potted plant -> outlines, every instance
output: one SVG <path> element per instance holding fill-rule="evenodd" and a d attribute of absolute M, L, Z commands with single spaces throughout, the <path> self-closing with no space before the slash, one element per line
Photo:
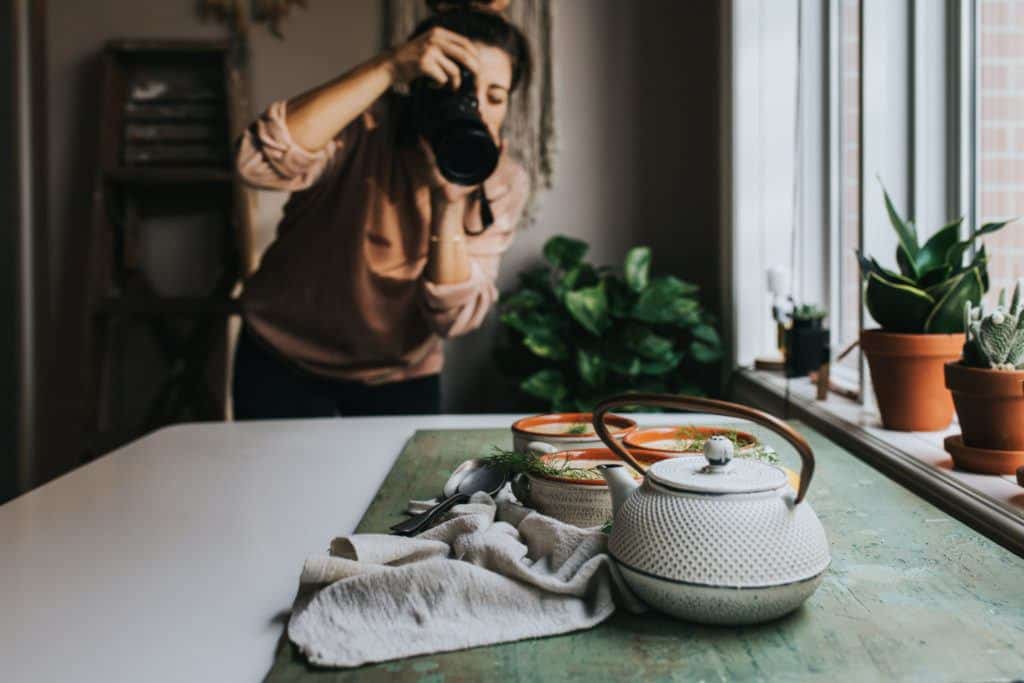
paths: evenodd
<path fill-rule="evenodd" d="M 970 248 L 979 237 L 1000 230 L 1007 222 L 989 223 L 971 231 L 966 240 L 959 240 L 962 218 L 943 227 L 921 246 L 913 222 L 901 218 L 883 188 L 887 212 L 898 239 L 896 256 L 899 272 L 884 268 L 874 259 L 858 253 L 865 283 L 865 300 L 868 311 L 882 329 L 863 330 L 859 343 L 867 358 L 883 424 L 888 429 L 907 431 L 931 431 L 945 428 L 952 420 L 953 402 L 943 380 L 943 365 L 959 358 L 964 341 L 963 309 L 968 302 L 977 303 L 988 289 L 987 257 L 984 245 L 964 264 Z"/>
<path fill-rule="evenodd" d="M 513 378 L 522 392 L 531 397 L 536 407 L 554 412 L 589 411 L 604 397 L 631 390 L 699 394 L 716 385 L 718 363 L 723 353 L 714 318 L 703 309 L 697 297 L 698 287 L 670 275 L 650 276 L 651 250 L 640 245 L 628 251 L 622 269 L 597 267 L 584 260 L 588 244 L 563 236 L 554 236 L 543 246 L 544 264 L 521 273 L 519 288 L 503 295 L 499 305 L 500 319 L 506 333 L 497 350 L 497 363 L 506 376 Z"/>
<path fill-rule="evenodd" d="M 827 313 L 820 307 L 808 304 L 802 304 L 793 308 L 791 316 L 791 324 L 786 333 L 786 376 L 791 377 L 805 377 L 809 372 L 818 370 L 823 363 L 828 361 L 829 349 L 829 334 L 823 323 Z"/>
<path fill-rule="evenodd" d="M 1005 289 L 1000 294 L 998 305 L 990 313 L 982 306 L 966 304 L 964 320 L 967 338 L 960 361 L 947 363 L 945 367 L 945 384 L 951 391 L 963 434 L 947 438 L 946 444 L 957 466 L 972 471 L 999 474 L 1013 474 L 1017 467 L 1024 466 L 1024 303 L 1022 299 L 1022 285 L 1019 281 L 1013 292 L 1011 303 L 1007 306 Z"/>

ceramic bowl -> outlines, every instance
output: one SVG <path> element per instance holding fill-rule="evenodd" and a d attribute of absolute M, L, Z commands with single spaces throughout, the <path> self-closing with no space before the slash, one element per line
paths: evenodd
<path fill-rule="evenodd" d="M 701 441 L 716 435 L 735 435 L 737 457 L 749 457 L 761 445 L 756 436 L 749 432 L 721 427 L 690 425 L 685 426 L 649 428 L 633 430 L 624 437 L 623 442 L 628 448 L 677 455 L 695 455 L 703 453 Z M 779 466 L 787 475 L 790 486 L 796 491 L 799 486 L 799 474 L 791 469 Z"/>
<path fill-rule="evenodd" d="M 512 427 L 514 451 L 521 453 L 533 453 L 540 455 L 569 450 L 604 447 L 603 443 L 593 430 L 592 413 L 554 413 L 523 418 L 515 422 Z M 637 428 L 634 420 L 617 415 L 607 415 L 605 422 L 616 439 L 621 439 Z M 566 429 L 570 426 L 582 431 L 582 433 L 567 433 Z"/>
<path fill-rule="evenodd" d="M 511 487 L 519 501 L 543 514 L 573 525 L 584 528 L 605 525 L 612 517 L 612 500 L 606 483 L 599 473 L 593 472 L 593 479 L 528 474 L 516 476 Z M 542 462 L 558 464 L 568 461 L 575 467 L 585 469 L 601 464 L 621 464 L 621 460 L 607 448 L 589 448 L 564 451 L 540 456 Z M 640 462 L 645 465 L 676 456 L 671 454 L 629 449 Z"/>
<path fill-rule="evenodd" d="M 736 443 L 736 456 L 741 457 L 755 450 L 759 445 L 758 439 L 752 433 L 720 427 L 685 425 L 685 426 L 649 428 L 634 430 L 627 434 L 623 441 L 627 447 L 662 452 L 680 454 L 701 454 L 703 450 L 703 442 L 712 436 L 721 435 L 735 435 Z"/>

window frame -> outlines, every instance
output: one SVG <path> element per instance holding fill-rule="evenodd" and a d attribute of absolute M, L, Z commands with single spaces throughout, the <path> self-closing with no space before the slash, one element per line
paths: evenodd
<path fill-rule="evenodd" d="M 770 73 L 767 81 L 758 81 L 765 44 L 757 33 L 765 11 L 795 12 L 800 17 L 801 140 L 800 203 L 793 226 L 802 226 L 803 249 L 794 278 L 794 292 L 807 302 L 827 302 L 832 318 L 832 353 L 837 354 L 843 276 L 841 231 L 845 200 L 841 151 L 843 118 L 842 73 L 842 8 L 839 0 L 729 0 L 723 64 L 729 65 L 723 103 L 724 121 L 731 134 L 726 149 L 723 223 L 727 232 L 723 262 L 729 275 L 727 333 L 731 341 L 731 368 L 748 366 L 756 354 L 769 351 L 767 331 L 771 327 L 766 302 L 749 300 L 752 294 L 764 291 L 764 268 L 749 268 L 760 235 L 750 217 L 763 212 L 766 204 L 756 183 L 777 172 L 796 174 L 795 167 L 766 168 L 762 121 L 756 106 L 764 90 L 789 95 L 796 77 L 792 74 Z M 881 177 L 899 209 L 916 219 L 923 240 L 952 216 L 965 215 L 964 227 L 975 224 L 979 202 L 977 139 L 978 11 L 977 0 L 909 0 L 903 4 L 885 0 L 860 0 L 859 235 L 860 247 L 886 264 L 895 246 L 876 175 Z M 862 403 L 874 401 L 864 358 L 853 372 L 834 366 L 833 370 L 840 380 L 858 387 Z M 863 330 L 871 321 L 861 300 L 858 312 L 859 329 Z M 789 238 L 792 228 L 777 228 L 776 238 Z M 786 49 L 784 36 L 772 36 L 777 49 Z M 761 171 L 751 171 L 752 160 Z M 752 48 L 751 39 L 763 42 Z"/>

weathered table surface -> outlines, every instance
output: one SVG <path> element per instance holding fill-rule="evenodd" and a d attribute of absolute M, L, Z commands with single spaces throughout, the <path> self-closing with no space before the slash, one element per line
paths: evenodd
<path fill-rule="evenodd" d="M 754 627 L 728 628 L 695 626 L 655 615 L 635 616 L 619 613 L 595 629 L 567 635 L 416 658 L 344 671 L 311 669 L 288 641 L 282 639 L 268 681 L 426 680 L 431 681 L 675 680 L 864 681 L 883 680 L 958 681 L 1012 680 L 1024 675 L 1024 561 L 890 481 L 809 428 L 796 425 L 815 449 L 819 465 L 808 498 L 827 528 L 834 560 L 820 589 L 800 610 L 778 621 Z M 508 430 L 422 431 L 409 441 L 358 527 L 359 532 L 380 532 L 397 520 L 407 498 L 426 497 L 439 489 L 454 464 L 488 452 L 493 445 L 509 446 Z M 796 461 L 788 447 L 768 432 L 754 429 L 792 465 Z"/>

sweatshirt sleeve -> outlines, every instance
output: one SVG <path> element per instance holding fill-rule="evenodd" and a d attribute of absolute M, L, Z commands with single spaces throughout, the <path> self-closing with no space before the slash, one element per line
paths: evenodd
<path fill-rule="evenodd" d="M 362 123 L 359 117 L 323 148 L 314 152 L 305 149 L 292 139 L 286 123 L 287 102 L 280 101 L 272 104 L 246 131 L 241 137 L 236 154 L 236 167 L 242 179 L 248 184 L 260 189 L 295 191 L 307 189 L 318 180 L 331 160 L 350 145 L 356 127 Z"/>
<path fill-rule="evenodd" d="M 506 186 L 497 190 L 491 204 L 495 223 L 481 235 L 469 237 L 467 245 L 470 257 L 470 277 L 462 283 L 437 284 L 421 276 L 422 308 L 435 332 L 440 336 L 446 338 L 462 335 L 479 327 L 498 298 L 496 282 L 501 257 L 512 243 L 529 194 L 529 179 L 524 169 L 515 164 L 511 179 Z"/>

